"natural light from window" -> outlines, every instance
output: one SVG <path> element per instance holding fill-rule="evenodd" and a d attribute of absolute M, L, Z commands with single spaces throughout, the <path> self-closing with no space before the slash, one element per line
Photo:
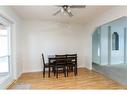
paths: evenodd
<path fill-rule="evenodd" d="M 1 23 L 0 24 L 0 74 L 4 74 L 9 72 L 9 56 L 10 58 L 9 53 L 9 34 L 8 27 L 7 27 Z"/>

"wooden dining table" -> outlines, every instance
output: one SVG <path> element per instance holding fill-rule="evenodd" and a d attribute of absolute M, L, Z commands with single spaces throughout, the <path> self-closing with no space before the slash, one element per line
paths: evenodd
<path fill-rule="evenodd" d="M 50 68 L 50 64 L 54 64 L 55 66 L 55 62 L 54 61 L 58 59 L 60 59 L 68 61 L 73 59 L 75 57 L 65 58 L 56 57 L 56 55 L 48 55 L 48 59 L 49 67 L 49 71 L 48 75 L 50 78 L 50 73 L 51 69 Z M 76 64 L 76 73 L 77 71 L 77 62 Z"/>
<path fill-rule="evenodd" d="M 67 58 L 56 57 L 55 55 L 49 55 L 48 58 L 49 65 L 50 63 L 54 63 L 52 62 L 58 59 L 63 59 L 67 60 Z"/>

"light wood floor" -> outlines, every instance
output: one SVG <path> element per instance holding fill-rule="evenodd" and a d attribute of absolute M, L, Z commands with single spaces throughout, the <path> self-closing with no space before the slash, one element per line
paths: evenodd
<path fill-rule="evenodd" d="M 48 78 L 46 75 L 46 78 L 43 78 L 42 76 L 42 72 L 26 73 L 22 74 L 22 75 L 17 81 L 14 85 L 7 89 L 11 89 L 14 88 L 17 84 L 24 83 L 30 84 L 32 85 L 32 89 L 56 89 L 54 90 L 59 89 L 126 89 L 126 87 L 121 85 L 114 81 L 96 72 L 92 71 L 91 71 L 87 69 L 81 68 L 83 69 L 78 69 L 78 75 L 75 77 L 72 72 L 68 75 L 70 76 L 65 78 L 62 73 L 60 75 L 58 79 L 52 75 L 51 74 L 51 78 Z"/>

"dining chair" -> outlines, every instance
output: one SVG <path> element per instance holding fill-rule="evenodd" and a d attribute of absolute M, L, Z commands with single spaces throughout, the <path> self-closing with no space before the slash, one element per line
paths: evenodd
<path fill-rule="evenodd" d="M 55 55 L 56 58 L 66 58 L 66 55 Z"/>
<path fill-rule="evenodd" d="M 45 69 L 48 68 L 48 75 L 51 75 L 49 74 L 50 72 L 50 70 L 49 70 L 52 66 L 52 70 L 54 68 L 54 64 L 52 63 L 48 64 L 50 63 L 45 63 L 44 54 L 42 52 L 42 56 L 43 66 L 43 78 L 45 78 Z M 49 77 L 51 76 L 47 76 Z"/>
<path fill-rule="evenodd" d="M 65 78 L 66 76 L 66 55 L 56 55 L 56 59 L 54 68 L 55 68 L 56 79 L 57 77 L 58 79 L 58 74 L 61 70 L 62 68 Z"/>
<path fill-rule="evenodd" d="M 67 77 L 68 75 L 69 69 L 73 69 L 71 70 L 73 71 L 75 76 L 77 75 L 77 54 L 66 54 L 67 60 Z"/>

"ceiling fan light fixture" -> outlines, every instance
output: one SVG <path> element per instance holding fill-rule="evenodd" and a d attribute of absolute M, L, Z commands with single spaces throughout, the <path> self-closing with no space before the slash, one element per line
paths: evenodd
<path fill-rule="evenodd" d="M 72 8 L 85 8 L 87 6 L 83 5 L 85 6 L 76 6 L 78 5 L 74 6 L 68 5 L 64 5 L 62 6 L 58 6 L 61 7 L 58 11 L 53 14 L 53 16 L 54 16 L 61 12 L 62 13 L 65 15 L 68 15 L 70 17 L 74 16 L 73 15 L 71 11 Z"/>

